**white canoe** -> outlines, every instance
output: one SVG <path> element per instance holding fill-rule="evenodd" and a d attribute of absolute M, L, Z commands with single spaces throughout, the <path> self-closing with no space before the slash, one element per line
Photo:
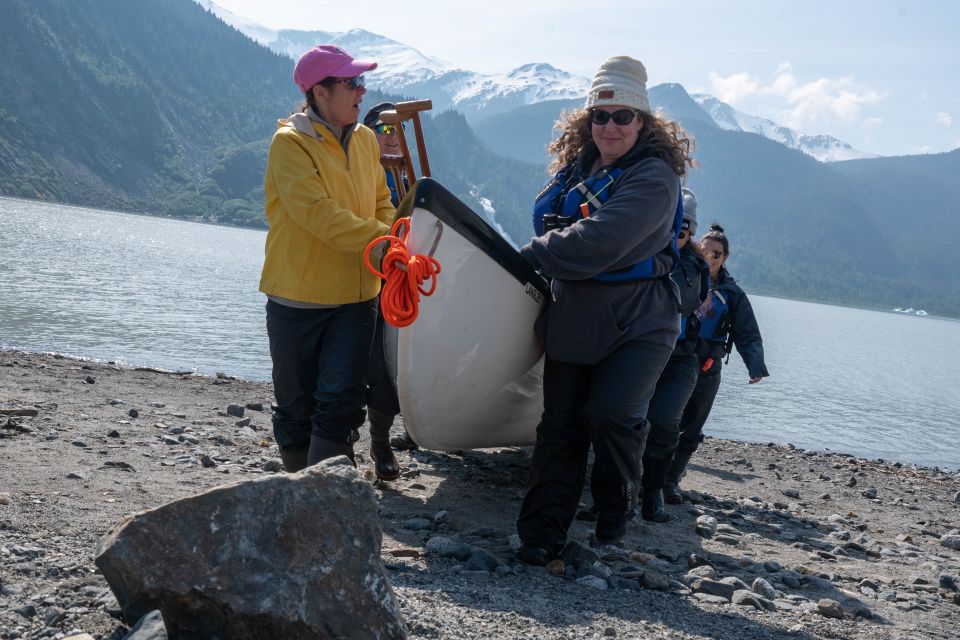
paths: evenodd
<path fill-rule="evenodd" d="M 432 254 L 442 265 L 434 295 L 420 298 L 419 316 L 411 326 L 399 329 L 386 326 L 386 357 L 397 387 L 404 425 L 411 436 L 422 448 L 446 451 L 533 443 L 542 408 L 542 348 L 532 329 L 548 291 L 545 281 L 520 256 L 518 251 L 477 214 L 431 178 L 425 178 L 416 182 L 407 245 L 411 253 Z"/>

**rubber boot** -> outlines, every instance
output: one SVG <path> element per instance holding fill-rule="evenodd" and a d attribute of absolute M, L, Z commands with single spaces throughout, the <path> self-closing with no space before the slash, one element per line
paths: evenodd
<path fill-rule="evenodd" d="M 668 522 L 670 518 L 665 509 L 663 490 L 660 488 L 646 488 L 643 493 L 643 498 L 641 510 L 641 514 L 644 520 L 654 522 L 661 523 Z"/>
<path fill-rule="evenodd" d="M 692 453 L 684 454 L 677 452 L 674 456 L 666 475 L 666 481 L 664 485 L 666 489 L 664 497 L 665 501 L 670 504 L 678 504 L 682 503 L 682 497 L 680 494 L 679 485 L 681 478 L 685 475 L 686 467 L 693 454 Z M 678 496 L 681 501 L 674 502 Z"/>
<path fill-rule="evenodd" d="M 280 450 L 280 455 L 286 471 L 289 473 L 295 473 L 302 470 L 307 466 L 308 456 L 308 448 L 302 448 L 290 450 Z"/>
<path fill-rule="evenodd" d="M 382 481 L 396 480 L 400 474 L 399 465 L 391 447 L 389 435 L 393 420 L 392 416 L 387 416 L 368 407 L 368 416 L 370 423 L 371 442 L 370 447 L 370 457 L 374 462 L 375 474 Z"/>
<path fill-rule="evenodd" d="M 343 442 L 338 442 L 322 438 L 312 435 L 307 460 L 307 465 L 311 466 L 323 460 L 343 455 L 348 457 L 355 467 L 354 453 L 352 444 Z"/>

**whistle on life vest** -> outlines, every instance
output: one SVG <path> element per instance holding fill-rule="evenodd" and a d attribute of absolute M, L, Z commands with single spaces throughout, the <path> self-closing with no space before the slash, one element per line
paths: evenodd
<path fill-rule="evenodd" d="M 702 365 L 701 371 L 705 373 L 711 369 L 714 363 L 714 359 L 712 357 L 706 359 L 703 366 Z"/>
<path fill-rule="evenodd" d="M 590 216 L 589 207 L 589 202 L 584 202 L 580 204 L 580 208 L 581 214 L 583 218 L 587 218 Z"/>

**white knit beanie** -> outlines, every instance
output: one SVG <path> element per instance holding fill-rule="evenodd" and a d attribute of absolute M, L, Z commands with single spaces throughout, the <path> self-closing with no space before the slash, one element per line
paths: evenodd
<path fill-rule="evenodd" d="M 639 61 L 627 56 L 616 56 L 608 59 L 601 65 L 594 77 L 587 97 L 585 108 L 589 109 L 595 107 L 609 105 L 622 105 L 649 113 L 650 109 L 646 86 L 647 74 L 644 65 Z"/>

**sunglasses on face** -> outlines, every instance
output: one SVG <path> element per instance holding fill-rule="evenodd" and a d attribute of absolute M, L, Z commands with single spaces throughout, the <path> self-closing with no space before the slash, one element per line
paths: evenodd
<path fill-rule="evenodd" d="M 375 126 L 375 130 L 377 134 L 386 135 L 391 135 L 399 133 L 397 125 L 387 124 L 379 124 Z M 401 125 L 401 129 L 402 127 L 405 131 L 405 125 Z"/>
<path fill-rule="evenodd" d="M 686 239 L 688 235 L 688 233 L 685 229 L 678 234 L 678 239 L 681 240 Z"/>
<path fill-rule="evenodd" d="M 718 260 L 724 256 L 724 253 L 721 251 L 706 251 L 705 254 L 706 257 L 711 258 Z"/>
<path fill-rule="evenodd" d="M 621 109 L 612 113 L 601 109 L 594 109 L 590 111 L 592 124 L 600 126 L 606 125 L 612 119 L 614 124 L 622 126 L 630 124 L 637 115 L 636 111 L 629 109 Z"/>
<path fill-rule="evenodd" d="M 351 90 L 356 90 L 365 86 L 365 79 L 363 75 L 347 78 L 339 78 L 330 84 L 344 84 Z"/>

